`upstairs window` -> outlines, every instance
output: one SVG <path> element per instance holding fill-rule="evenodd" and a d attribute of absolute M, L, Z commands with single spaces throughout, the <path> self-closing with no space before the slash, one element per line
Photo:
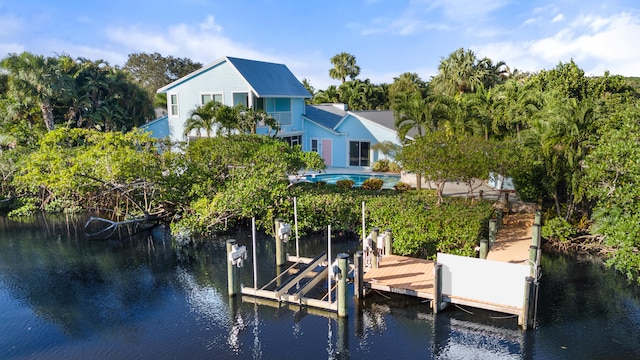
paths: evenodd
<path fill-rule="evenodd" d="M 203 105 L 213 100 L 219 103 L 222 103 L 222 94 L 202 94 L 201 97 L 201 105 Z"/>
<path fill-rule="evenodd" d="M 178 98 L 177 94 L 171 94 L 169 98 L 170 114 L 172 116 L 177 116 L 179 115 L 178 110 Z"/>

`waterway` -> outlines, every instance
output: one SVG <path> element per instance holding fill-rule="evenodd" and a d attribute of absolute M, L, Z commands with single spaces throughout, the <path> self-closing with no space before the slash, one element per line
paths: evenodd
<path fill-rule="evenodd" d="M 177 247 L 172 244 L 165 229 L 157 228 L 143 236 L 116 241 L 87 241 L 81 231 L 84 220 L 58 221 L 40 218 L 19 223 L 0 217 L 0 359 L 11 359 L 323 359 L 640 359 L 640 290 L 623 277 L 592 259 L 544 254 L 542 261 L 543 270 L 535 329 L 523 332 L 513 317 L 466 307 L 451 307 L 434 317 L 427 304 L 417 299 L 373 292 L 360 304 L 350 300 L 348 317 L 342 319 L 320 312 L 258 304 L 247 298 L 228 298 L 226 287 L 225 237 L 204 239 L 193 246 Z M 259 285 L 267 282 L 275 275 L 273 239 L 260 234 L 257 244 Z M 313 257 L 326 250 L 326 237 L 300 238 L 301 256 Z M 335 240 L 332 247 L 332 254 L 357 251 L 358 241 Z M 253 287 L 253 262 L 249 259 L 240 271 L 241 282 Z M 251 249 L 251 231 L 247 230 L 229 235 Z M 295 253 L 292 240 L 289 244 L 289 252 Z"/>

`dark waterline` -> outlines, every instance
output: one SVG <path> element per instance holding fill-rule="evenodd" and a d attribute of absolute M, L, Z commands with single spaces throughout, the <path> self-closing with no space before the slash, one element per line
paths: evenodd
<path fill-rule="evenodd" d="M 275 307 L 255 304 L 248 299 L 229 299 L 226 290 L 225 237 L 204 240 L 194 247 L 180 248 L 174 247 L 160 228 L 142 237 L 115 241 L 87 241 L 72 223 L 42 219 L 20 224 L 0 217 L 0 358 L 17 359 L 132 359 L 222 358 L 245 359 L 328 359 L 413 359 L 625 359 L 640 358 L 640 298 L 638 288 L 592 260 L 544 254 L 537 327 L 527 332 L 520 331 L 512 317 L 465 307 L 449 307 L 444 313 L 434 316 L 426 304 L 417 299 L 372 292 L 361 305 L 350 301 L 348 318 L 342 319 L 313 311 L 298 311 L 286 305 Z M 267 282 L 275 275 L 273 239 L 261 235 L 256 249 L 259 260 L 259 285 Z M 326 238 L 301 238 L 301 255 L 312 257 L 326 250 Z M 331 254 L 342 252 L 352 253 L 358 248 L 358 241 L 335 241 Z M 253 265 L 250 259 L 240 271 L 241 282 L 253 286 Z M 251 249 L 250 230 L 231 236 Z M 75 221 L 80 230 L 84 222 L 79 219 Z"/>

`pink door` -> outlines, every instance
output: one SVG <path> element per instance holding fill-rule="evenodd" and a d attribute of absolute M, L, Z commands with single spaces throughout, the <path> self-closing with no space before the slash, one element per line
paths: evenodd
<path fill-rule="evenodd" d="M 330 139 L 322 139 L 322 147 L 321 145 L 322 156 L 326 165 L 331 167 L 332 163 L 332 140 Z"/>

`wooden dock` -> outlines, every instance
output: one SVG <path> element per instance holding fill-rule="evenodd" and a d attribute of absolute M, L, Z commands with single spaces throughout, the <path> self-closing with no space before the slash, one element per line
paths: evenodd
<path fill-rule="evenodd" d="M 446 272 L 438 272 L 441 279 L 436 286 L 436 261 L 394 255 L 387 255 L 379 258 L 378 267 L 366 269 L 363 278 L 365 288 L 406 295 L 432 300 L 431 305 L 435 312 L 439 311 L 441 305 L 435 306 L 434 301 L 439 302 L 464 305 L 517 315 L 519 324 L 526 328 L 531 325 L 530 310 L 531 285 L 526 281 L 531 281 L 529 263 L 532 240 L 532 227 L 535 220 L 535 214 L 514 214 L 503 217 L 503 224 L 499 227 L 496 238 L 490 249 L 486 260 L 453 256 L 444 254 L 438 254 L 438 264 L 442 268 L 447 268 Z"/>
<path fill-rule="evenodd" d="M 388 292 L 397 293 L 428 299 L 434 299 L 434 261 L 395 255 L 388 255 L 381 258 L 378 269 L 368 269 L 364 275 L 364 281 L 369 288 Z"/>
<path fill-rule="evenodd" d="M 503 217 L 503 224 L 498 231 L 495 243 L 491 246 L 487 255 L 487 259 L 497 261 L 520 264 L 528 263 L 529 257 L 529 249 L 532 242 L 532 227 L 535 218 L 535 214 L 511 214 Z"/>

